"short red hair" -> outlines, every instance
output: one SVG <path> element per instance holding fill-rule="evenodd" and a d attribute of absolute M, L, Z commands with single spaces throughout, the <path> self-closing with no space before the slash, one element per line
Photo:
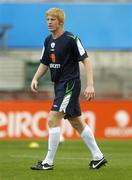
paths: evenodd
<path fill-rule="evenodd" d="M 58 20 L 60 23 L 64 24 L 65 18 L 65 14 L 63 10 L 59 8 L 52 8 L 48 9 L 48 11 L 46 12 L 46 16 L 55 16 Z"/>

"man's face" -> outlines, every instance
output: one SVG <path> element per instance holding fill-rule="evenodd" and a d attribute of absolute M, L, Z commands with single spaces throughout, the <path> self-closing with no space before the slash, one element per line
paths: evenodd
<path fill-rule="evenodd" d="M 55 16 L 49 16 L 51 15 L 47 16 L 47 20 L 48 30 L 51 32 L 55 32 L 56 31 L 60 28 L 60 24 L 58 20 Z"/>

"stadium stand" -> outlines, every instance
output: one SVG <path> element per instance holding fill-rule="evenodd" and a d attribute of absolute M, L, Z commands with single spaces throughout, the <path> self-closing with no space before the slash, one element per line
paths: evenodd
<path fill-rule="evenodd" d="M 39 58 L 41 53 L 40 50 L 26 50 L 12 50 L 4 53 L 3 56 L 0 54 L 0 98 L 3 99 L 9 98 L 9 94 L 11 94 L 11 98 L 15 97 L 16 99 L 23 98 L 31 99 L 36 98 L 42 99 L 49 98 L 53 98 L 52 89 L 53 84 L 49 81 L 50 77 L 49 73 L 43 78 L 41 80 L 39 84 L 40 94 L 34 96 L 30 91 L 30 84 L 33 76 L 39 64 Z M 94 76 L 96 92 L 96 98 L 132 98 L 132 86 L 130 82 L 132 82 L 132 78 L 131 74 L 132 64 L 131 58 L 132 56 L 132 52 L 126 52 L 100 51 L 90 51 L 89 54 L 93 62 L 94 72 Z M 82 84 L 82 91 L 85 87 L 85 77 L 84 70 L 82 66 L 80 66 L 81 70 Z M 3 91 L 6 92 L 6 96 L 3 96 Z M 13 90 L 16 93 L 13 96 Z M 83 98 L 83 93 L 81 97 Z"/>

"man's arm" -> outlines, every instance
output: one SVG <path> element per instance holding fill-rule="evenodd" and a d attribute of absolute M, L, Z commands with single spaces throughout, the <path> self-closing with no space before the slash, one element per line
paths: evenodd
<path fill-rule="evenodd" d="M 89 58 L 87 58 L 83 60 L 82 63 L 83 63 L 85 68 L 86 76 L 87 83 L 86 88 L 84 92 L 84 94 L 88 101 L 89 99 L 89 101 L 94 98 L 95 94 L 93 83 L 93 71 L 92 64 Z"/>
<path fill-rule="evenodd" d="M 46 72 L 48 68 L 49 67 L 43 64 L 41 62 L 32 80 L 31 85 L 31 89 L 33 92 L 37 92 L 38 85 L 37 87 L 38 84 L 38 81 Z"/>

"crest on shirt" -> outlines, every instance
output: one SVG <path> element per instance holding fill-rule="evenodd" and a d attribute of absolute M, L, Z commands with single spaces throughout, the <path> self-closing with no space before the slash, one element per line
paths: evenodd
<path fill-rule="evenodd" d="M 54 48 L 55 47 L 55 43 L 53 41 L 51 44 L 51 48 Z"/>

